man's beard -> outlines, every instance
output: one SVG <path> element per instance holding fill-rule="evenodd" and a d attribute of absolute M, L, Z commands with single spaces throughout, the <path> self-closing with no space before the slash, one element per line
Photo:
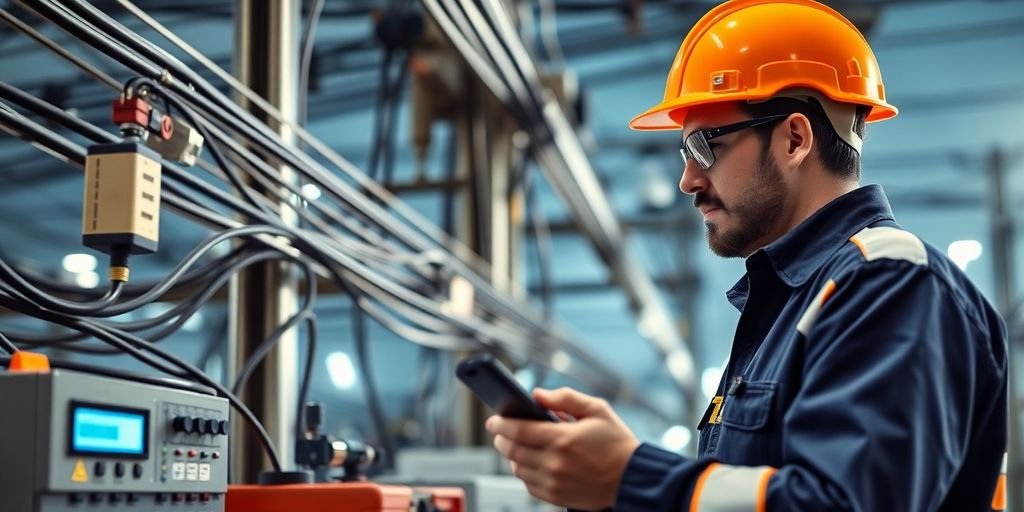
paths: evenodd
<path fill-rule="evenodd" d="M 710 249 L 717 255 L 724 258 L 739 257 L 746 257 L 760 247 L 753 247 L 774 228 L 782 215 L 786 192 L 780 169 L 774 159 L 767 151 L 763 150 L 754 181 L 731 206 L 725 209 L 729 214 L 734 225 L 729 231 L 723 231 L 715 223 L 706 221 L 707 236 Z M 698 196 L 695 201 L 698 204 L 705 202 L 725 206 L 718 200 L 703 199 Z"/>

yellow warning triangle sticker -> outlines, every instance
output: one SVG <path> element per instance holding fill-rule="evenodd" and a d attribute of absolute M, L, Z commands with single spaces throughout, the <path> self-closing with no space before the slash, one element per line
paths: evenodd
<path fill-rule="evenodd" d="M 88 474 L 83 460 L 79 459 L 76 464 L 73 471 L 71 478 L 72 482 L 84 483 L 88 481 Z"/>

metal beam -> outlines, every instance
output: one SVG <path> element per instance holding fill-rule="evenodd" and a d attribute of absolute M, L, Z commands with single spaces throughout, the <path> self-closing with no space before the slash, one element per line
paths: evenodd
<path fill-rule="evenodd" d="M 236 0 L 236 74 L 241 81 L 281 111 L 286 119 L 297 120 L 298 31 L 299 0 Z M 297 311 L 297 285 L 289 264 L 274 262 L 248 268 L 232 279 L 229 295 L 229 330 L 228 375 L 233 378 L 258 345 L 278 326 Z M 275 351 L 263 362 L 263 372 L 255 373 L 242 395 L 266 427 L 286 469 L 293 460 L 295 414 L 297 409 L 298 358 L 297 329 L 292 329 L 281 337 Z M 255 482 L 267 463 L 244 448 L 256 444 L 248 429 L 240 428 L 242 421 L 235 421 L 234 446 L 242 449 L 231 450 L 235 482 Z M 291 129 L 264 117 L 262 110 L 242 101 L 258 117 L 262 118 L 287 141 L 294 138 Z M 294 210 L 282 206 L 280 210 L 286 222 L 296 223 Z M 294 171 L 276 163 L 284 180 L 295 180 Z"/>

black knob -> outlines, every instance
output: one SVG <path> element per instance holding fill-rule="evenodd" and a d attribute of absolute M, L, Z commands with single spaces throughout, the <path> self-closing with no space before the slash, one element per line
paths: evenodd
<path fill-rule="evenodd" d="M 105 475 L 105 471 L 106 467 L 104 462 L 96 462 L 94 465 L 93 475 L 97 477 L 102 477 Z"/>
<path fill-rule="evenodd" d="M 115 464 L 114 473 L 117 478 L 122 478 L 125 474 L 125 467 L 123 463 L 119 462 Z"/>
<path fill-rule="evenodd" d="M 228 420 L 220 420 L 218 423 L 218 427 L 216 432 L 217 434 L 227 436 L 229 432 L 230 428 L 230 424 Z"/>
<path fill-rule="evenodd" d="M 136 463 L 133 467 L 133 477 L 136 479 L 141 479 L 143 475 L 144 469 L 142 465 L 138 463 Z M 129 501 L 131 501 L 130 498 Z"/>
<path fill-rule="evenodd" d="M 195 432 L 200 434 L 204 434 L 208 433 L 208 424 L 206 419 L 197 418 L 195 422 L 196 423 Z"/>
<path fill-rule="evenodd" d="M 214 435 L 218 434 L 218 421 L 214 419 L 205 419 L 204 422 L 205 431 L 203 433 Z"/>
<path fill-rule="evenodd" d="M 193 431 L 195 421 L 192 417 L 186 416 L 178 416 L 173 419 L 172 423 L 172 427 L 174 431 L 188 433 Z"/>

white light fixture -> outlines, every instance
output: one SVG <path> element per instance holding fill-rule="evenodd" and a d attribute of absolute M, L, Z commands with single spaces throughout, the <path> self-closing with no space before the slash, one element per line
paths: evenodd
<path fill-rule="evenodd" d="M 710 367 L 705 369 L 702 373 L 701 383 L 704 396 L 708 398 L 715 396 L 722 377 L 724 372 L 723 367 Z"/>
<path fill-rule="evenodd" d="M 692 439 L 692 435 L 688 428 L 677 425 L 668 429 L 663 435 L 661 439 L 661 443 L 667 450 L 671 451 L 680 452 L 686 448 Z"/>
<path fill-rule="evenodd" d="M 656 311 L 652 308 L 645 308 L 639 316 L 638 324 L 637 325 L 638 333 L 645 338 L 650 339 L 654 338 L 657 333 L 658 323 L 658 317 Z"/>
<path fill-rule="evenodd" d="M 197 311 L 192 315 L 188 318 L 182 326 L 182 329 L 187 332 L 197 332 L 203 327 L 204 323 L 204 318 L 201 312 Z"/>
<path fill-rule="evenodd" d="M 94 272 L 97 267 L 97 261 L 96 257 L 90 254 L 80 253 L 73 253 L 65 256 L 62 260 L 62 265 L 65 270 L 72 273 Z"/>
<path fill-rule="evenodd" d="M 449 300 L 443 303 L 441 308 L 443 312 L 449 315 L 463 317 L 469 317 L 473 315 L 474 308 L 475 292 L 474 285 L 465 278 L 461 276 L 454 276 L 449 283 Z"/>
<path fill-rule="evenodd" d="M 83 271 L 75 274 L 74 279 L 77 286 L 85 288 L 94 288 L 98 286 L 100 282 L 100 278 L 99 274 L 93 271 Z"/>
<path fill-rule="evenodd" d="M 343 352 L 332 352 L 325 358 L 329 376 L 333 384 L 338 388 L 344 390 L 352 389 L 355 385 L 356 381 L 356 374 L 351 359 L 347 353 Z"/>
<path fill-rule="evenodd" d="M 959 240 L 953 242 L 948 246 L 947 253 L 950 258 L 961 270 L 965 270 L 970 263 L 980 258 L 983 252 L 983 246 L 978 240 Z"/>
<path fill-rule="evenodd" d="M 534 373 L 527 368 L 523 368 L 515 372 L 514 375 L 515 379 L 527 390 L 532 389 L 535 385 Z"/>
<path fill-rule="evenodd" d="M 314 201 L 320 198 L 322 194 L 320 189 L 316 185 L 311 183 L 308 183 L 303 185 L 301 189 L 303 197 L 307 200 Z"/>
<path fill-rule="evenodd" d="M 668 355 L 666 361 L 667 368 L 672 376 L 678 380 L 685 380 L 691 378 L 694 370 L 692 360 L 688 354 L 682 350 L 678 349 L 673 349 Z"/>
<path fill-rule="evenodd" d="M 651 154 L 643 157 L 640 163 L 639 170 L 640 179 L 638 183 L 636 192 L 639 203 L 644 208 L 652 210 L 661 210 L 672 206 L 680 192 L 667 177 L 665 172 L 663 158 L 657 154 Z"/>
<path fill-rule="evenodd" d="M 561 373 L 565 373 L 568 370 L 572 363 L 572 359 L 570 355 L 561 350 L 556 350 L 551 357 L 551 365 L 554 370 Z"/>

